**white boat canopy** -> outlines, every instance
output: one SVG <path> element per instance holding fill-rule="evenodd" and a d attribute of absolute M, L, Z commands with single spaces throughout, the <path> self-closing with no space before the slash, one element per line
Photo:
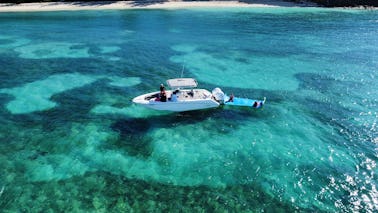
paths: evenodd
<path fill-rule="evenodd" d="M 192 78 L 178 78 L 174 79 L 171 79 L 167 80 L 167 83 L 169 87 L 173 89 L 182 88 L 190 88 L 197 87 L 198 84 L 196 80 Z"/>

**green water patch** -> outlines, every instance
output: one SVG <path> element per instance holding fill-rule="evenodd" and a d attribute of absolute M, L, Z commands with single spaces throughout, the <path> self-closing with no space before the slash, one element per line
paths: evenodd
<path fill-rule="evenodd" d="M 375 125 L 376 121 L 376 113 L 372 113 L 377 104 L 377 101 L 369 98 L 370 94 L 366 94 L 367 97 L 362 99 L 356 98 L 361 91 L 368 91 L 372 89 L 368 82 L 362 85 L 360 81 L 343 81 L 321 76 L 308 76 L 307 74 L 301 76 L 304 88 L 317 90 L 318 92 L 301 91 L 301 95 L 305 97 L 302 101 L 302 104 L 306 105 L 315 118 L 329 127 L 333 137 L 330 141 L 339 149 L 345 149 L 347 153 L 355 158 L 357 162 L 366 161 L 358 155 L 362 155 L 369 159 L 377 159 L 376 149 L 369 149 L 376 146 L 377 130 Z M 349 95 L 344 94 L 346 90 Z M 332 90 L 332 94 L 328 93 Z M 337 135 L 340 137 L 335 137 Z"/>
<path fill-rule="evenodd" d="M 20 53 L 20 58 L 33 59 L 38 59 L 59 58 L 85 58 L 90 57 L 88 52 L 88 48 L 80 44 L 71 43 L 63 42 L 44 42 L 46 43 L 41 43 L 25 45 L 17 47 L 14 50 Z"/>
<path fill-rule="evenodd" d="M 376 132 L 375 125 L 375 115 L 372 110 L 377 105 L 377 101 L 370 98 L 371 94 L 366 94 L 366 98 L 363 99 L 357 98 L 361 90 L 368 91 L 372 90 L 369 80 L 364 84 L 359 81 L 341 80 L 317 74 L 302 73 L 297 75 L 297 78 L 301 80 L 301 95 L 305 97 L 301 103 L 308 105 L 309 109 L 317 109 L 313 112 L 315 117 L 317 117 L 323 122 L 335 127 L 342 135 L 346 136 L 348 141 L 353 140 L 352 145 L 356 143 L 361 144 L 365 142 L 374 142 Z M 328 93 L 332 90 L 332 94 Z"/>
<path fill-rule="evenodd" d="M 120 50 L 120 47 L 116 46 L 101 46 L 100 49 L 101 49 L 101 53 L 105 53 L 104 54 L 108 53 L 112 53 L 116 52 Z"/>
<path fill-rule="evenodd" d="M 164 211 L 195 211 L 286 211 L 305 210 L 280 201 L 263 192 L 259 187 L 244 185 L 222 188 L 212 188 L 203 186 L 193 187 L 184 187 L 132 179 L 122 177 L 105 172 L 89 172 L 83 176 L 70 178 L 66 180 L 35 183 L 25 183 L 16 187 L 12 187 L 6 186 L 0 204 L 5 210 L 12 211 L 19 210 L 20 203 L 26 208 L 36 211 L 43 211 L 47 209 L 55 211 L 141 211 L 147 210 L 156 211 L 156 209 Z"/>
<path fill-rule="evenodd" d="M 301 103 L 306 106 L 312 114 L 313 119 L 317 119 L 329 128 L 328 140 L 332 146 L 328 146 L 332 154 L 329 159 L 333 161 L 338 157 L 337 163 L 338 167 L 334 167 L 334 171 L 328 172 L 327 180 L 318 196 L 324 203 L 331 201 L 338 209 L 359 211 L 362 209 L 372 209 L 376 208 L 375 200 L 376 194 L 376 182 L 373 177 L 377 159 L 376 148 L 370 149 L 372 146 L 377 147 L 375 140 L 377 131 L 375 127 L 376 115 L 370 111 L 377 104 L 375 100 L 362 99 L 354 99 L 361 90 L 366 91 L 371 90 L 371 84 L 367 81 L 364 85 L 359 81 L 340 80 L 318 75 L 301 74 L 297 76 L 301 79 L 301 94 L 305 97 Z M 344 172 L 339 173 L 341 162 L 347 163 L 341 167 Z M 365 186 L 361 188 L 360 184 L 365 181 Z M 348 165 L 357 165 L 353 168 Z M 345 95 L 346 90 L 349 95 Z M 328 91 L 332 91 L 331 95 Z M 344 98 L 348 98 L 341 102 Z"/>
<path fill-rule="evenodd" d="M 31 174 L 26 175 L 32 180 L 46 180 L 66 178 L 75 175 L 79 175 L 86 171 L 96 170 L 103 166 L 105 162 L 112 164 L 116 161 L 123 164 L 121 166 L 125 168 L 121 174 L 128 176 L 140 177 L 143 179 L 144 174 L 148 178 L 155 173 L 159 174 L 159 166 L 151 171 L 148 167 L 154 168 L 154 161 L 151 162 L 151 159 L 143 160 L 131 156 L 126 154 L 123 147 L 134 144 L 138 150 L 137 144 L 138 137 L 145 138 L 143 136 L 150 127 L 143 129 L 138 128 L 139 125 L 133 125 L 133 123 L 137 124 L 144 120 L 130 120 L 133 122 L 121 122 L 113 124 L 114 131 L 108 132 L 107 128 L 100 130 L 98 124 L 94 125 L 69 125 L 64 127 L 72 128 L 67 136 L 59 137 L 60 139 L 54 143 L 54 150 L 62 150 L 59 152 L 49 152 L 49 154 L 44 154 L 36 158 L 34 151 L 31 158 L 39 160 L 29 164 Z M 74 159 L 79 160 L 77 168 L 67 166 L 71 163 L 74 163 Z M 111 150 L 104 149 L 104 147 L 109 147 L 109 144 L 118 145 Z M 153 128 L 156 128 L 153 121 L 148 120 L 143 121 L 147 124 L 151 123 Z M 63 159 L 68 163 L 65 164 L 56 164 Z M 90 155 L 94 155 L 90 158 L 94 161 L 92 163 L 87 162 Z M 166 126 L 173 117 L 168 116 Z M 132 171 L 126 169 L 130 167 L 126 165 L 132 165 Z M 52 133 L 61 131 L 58 127 Z M 102 120 L 105 125 L 110 121 Z M 164 162 L 164 158 L 159 157 L 160 161 Z M 119 151 L 112 150 L 118 147 Z M 68 149 L 72 145 L 73 150 Z M 182 121 L 187 119 L 181 118 Z M 195 125 L 190 123 L 190 126 Z M 158 171 L 152 172 L 156 169 Z M 86 164 L 88 163 L 92 166 Z"/>
<path fill-rule="evenodd" d="M 21 152 L 16 156 L 20 159 L 16 165 L 22 165 L 26 169 L 25 178 L 45 184 L 57 182 L 68 182 L 72 179 L 84 179 L 93 171 L 103 171 L 117 175 L 123 179 L 129 178 L 171 186 L 180 185 L 191 185 L 187 189 L 194 189 L 201 185 L 211 190 L 237 188 L 242 187 L 251 190 L 256 187 L 260 188 L 261 203 L 274 197 L 281 200 L 281 204 L 285 203 L 302 208 L 331 210 L 338 197 L 332 197 L 332 190 L 339 188 L 337 194 L 344 192 L 338 187 L 345 182 L 330 183 L 332 179 L 340 180 L 337 175 L 339 169 L 353 173 L 354 169 L 346 159 L 350 159 L 349 155 L 329 144 L 327 149 L 323 149 L 326 138 L 319 138 L 320 133 L 310 126 L 315 125 L 321 127 L 319 131 L 329 131 L 313 121 L 304 120 L 298 124 L 291 118 L 298 113 L 297 107 L 291 107 L 291 111 L 283 111 L 275 115 L 275 121 L 270 122 L 254 120 L 246 126 L 237 128 L 227 132 L 226 137 L 222 137 L 212 131 L 218 129 L 212 125 L 211 117 L 206 118 L 204 127 L 198 128 L 195 123 L 191 124 L 183 121 L 191 118 L 187 117 L 171 127 L 161 118 L 162 123 L 155 124 L 154 120 L 145 119 L 133 121 L 143 124 L 140 128 L 129 122 L 118 123 L 120 127 L 127 125 L 126 129 L 120 129 L 120 135 L 107 129 L 108 121 L 103 122 L 102 128 L 99 124 L 73 124 L 69 134 L 65 133 L 63 137 L 53 143 L 46 141 L 39 151 Z M 292 133 L 290 137 L 285 136 L 288 131 L 300 133 L 304 133 L 298 126 L 305 129 L 306 135 L 300 134 L 296 137 Z M 149 137 L 148 144 L 138 144 L 145 132 Z M 203 138 L 210 137 L 216 139 L 219 143 L 212 142 L 206 143 Z M 366 168 L 375 168 L 373 161 L 364 162 Z M 130 152 L 130 146 L 136 146 L 134 154 Z M 168 122 L 175 117 L 169 116 L 164 116 Z M 140 156 L 150 148 L 148 155 Z M 316 207 L 312 206 L 313 198 L 316 202 Z M 226 202 L 226 197 L 221 197 L 222 202 Z M 330 187 L 320 188 L 327 185 L 329 181 Z M 40 138 L 36 135 L 36 144 Z M 294 173 L 286 173 L 287 169 Z M 160 129 L 167 125 L 165 130 Z M 128 140 L 128 134 L 132 140 Z M 316 185 L 321 182 L 325 184 Z M 250 133 L 245 137 L 246 132 Z M 275 133 L 280 132 L 281 136 Z M 161 128 L 153 127 L 157 125 Z"/>
<path fill-rule="evenodd" d="M 22 87 L 18 87 L 9 89 L 2 89 L 0 92 L 12 95 L 16 98 L 12 101 L 7 104 L 7 109 L 13 113 L 27 113 L 37 111 L 45 110 L 56 106 L 56 103 L 49 100 L 53 94 L 61 92 L 88 84 L 93 82 L 97 79 L 95 78 L 78 74 L 65 74 L 59 75 L 51 76 L 43 80 L 30 83 L 26 84 Z"/>
<path fill-rule="evenodd" d="M 173 56 L 169 59 L 176 63 L 183 64 L 199 80 L 221 86 L 270 90 L 287 90 L 292 91 L 298 89 L 298 82 L 294 77 L 296 73 L 306 71 L 312 71 L 313 69 L 310 64 L 308 64 L 294 57 L 270 57 L 266 56 L 262 57 L 258 55 L 248 54 L 238 51 L 231 51 L 226 54 L 210 54 L 201 50 L 197 50 L 196 46 L 181 45 L 173 47 L 174 50 L 178 51 L 183 54 Z M 280 78 L 276 78 L 279 74 Z M 226 82 L 223 80 L 228 79 Z"/>
<path fill-rule="evenodd" d="M 278 132 L 271 128 L 269 132 L 274 137 L 263 142 L 266 147 L 274 147 L 274 149 L 264 150 L 271 155 L 261 155 L 261 153 L 254 153 L 256 159 L 264 158 L 264 160 L 256 162 L 263 170 L 266 161 L 267 171 L 261 171 L 262 174 L 269 174 L 265 179 L 258 181 L 266 184 L 265 188 L 267 192 L 279 197 L 283 197 L 296 203 L 300 202 L 302 207 L 314 205 L 319 209 L 332 209 L 337 204 L 339 197 L 332 195 L 332 190 L 338 187 L 337 191 L 341 194 L 346 192 L 340 188 L 341 186 L 337 184 L 332 189 L 319 187 L 328 184 L 331 179 L 341 180 L 348 176 L 357 176 L 359 180 L 371 180 L 370 176 L 358 171 L 354 165 L 362 164 L 361 162 L 365 161 L 365 157 L 357 157 L 363 149 L 349 145 L 347 141 L 334 125 L 321 121 L 318 116 L 303 116 L 301 120 L 296 119 L 296 123 L 292 123 L 292 117 L 299 113 L 303 115 L 303 111 L 309 110 L 299 104 L 288 108 L 287 103 L 284 108 L 279 110 L 286 119 L 285 121 L 280 119 L 274 125 Z M 346 207 L 352 205 L 354 197 L 343 197 L 342 200 Z M 281 134 L 290 136 L 283 138 L 273 138 Z M 376 158 L 376 156 L 368 154 L 367 159 Z M 283 122 L 284 126 L 280 126 L 278 122 Z M 291 174 L 284 171 L 295 171 Z M 281 168 L 287 168 L 282 170 L 284 172 L 280 174 Z M 368 206 L 369 201 L 363 203 Z M 285 141 L 282 144 L 278 141 Z M 310 106 L 314 109 L 314 104 Z M 374 193 L 374 189 L 369 192 Z M 271 141 L 276 144 L 270 144 Z"/>
<path fill-rule="evenodd" d="M 106 146 L 106 143 L 117 140 L 117 134 L 101 130 L 102 127 L 92 124 L 83 125 L 75 124 L 71 126 L 69 136 L 63 137 L 55 142 L 56 149 L 61 151 L 58 153 L 52 153 L 48 155 L 40 156 L 35 160 L 24 162 L 28 171 L 25 175 L 29 180 L 36 181 L 41 181 L 67 179 L 73 176 L 83 175 L 86 172 L 100 170 L 105 166 L 109 168 L 109 172 L 121 173 L 126 172 L 133 168 L 137 170 L 144 168 L 148 170 L 146 173 L 153 173 L 153 166 L 148 169 L 143 166 L 140 159 L 130 156 L 128 157 L 124 155 L 124 151 L 108 150 L 104 150 L 100 147 Z M 61 148 L 66 148 L 72 146 L 67 150 Z"/>
<path fill-rule="evenodd" d="M 275 186 L 275 189 L 270 192 L 272 195 L 276 195 L 282 197 L 287 197 L 284 199 L 292 200 L 292 202 L 298 202 L 298 197 L 295 195 L 300 192 L 304 194 L 309 194 L 309 191 L 312 191 L 314 186 L 313 179 L 320 181 L 318 176 L 321 176 L 328 166 L 328 163 L 335 160 L 345 159 L 349 154 L 332 146 L 328 146 L 328 148 L 323 151 L 317 149 L 313 150 L 312 146 L 317 147 L 324 147 L 323 143 L 328 140 L 327 144 L 332 144 L 331 139 L 326 137 L 318 139 L 319 135 L 328 135 L 328 133 L 320 133 L 315 130 L 309 139 L 308 131 L 312 129 L 314 130 L 313 125 L 318 126 L 317 128 L 322 125 L 317 123 L 316 119 L 311 121 L 309 127 L 306 119 L 298 125 L 302 127 L 309 128 L 304 130 L 298 129 L 294 132 L 285 133 L 282 129 L 293 129 L 289 126 L 294 125 L 293 121 L 296 114 L 303 114 L 303 112 L 298 112 L 294 110 L 291 117 L 286 116 L 291 112 L 283 111 L 281 117 L 286 117 L 288 124 L 283 124 L 282 128 L 279 126 L 276 133 L 271 130 L 267 130 L 264 134 L 269 133 L 270 137 L 260 137 L 269 139 L 262 139 L 252 142 L 253 143 L 259 142 L 265 146 L 270 147 L 277 147 L 277 144 L 273 145 L 269 145 L 265 144 L 270 141 L 283 141 L 282 145 L 289 146 L 286 148 L 288 156 L 293 156 L 293 159 L 289 160 L 285 163 L 284 162 L 280 163 L 278 162 L 284 161 L 279 157 L 284 149 L 279 148 L 280 152 L 274 153 L 269 161 L 265 161 L 267 157 L 263 154 L 262 162 L 256 163 L 256 158 L 259 159 L 259 153 L 245 153 L 243 152 L 232 155 L 233 154 L 227 155 L 232 161 L 224 164 L 227 166 L 236 162 L 240 162 L 243 166 L 239 169 L 231 170 L 233 175 L 239 178 L 230 178 L 228 183 L 226 185 L 231 183 L 234 181 L 242 183 L 249 183 L 257 180 L 262 181 L 258 178 L 266 171 L 260 167 L 255 168 L 254 164 L 265 165 L 263 162 L 267 162 L 267 169 L 272 168 L 276 172 L 270 173 L 270 178 L 262 182 L 266 183 L 267 191 L 271 191 L 270 186 Z M 192 148 L 183 146 L 177 141 L 190 140 L 191 134 L 183 134 L 179 127 L 176 127 L 172 130 L 167 132 L 161 129 L 165 125 L 158 125 L 159 128 L 153 127 L 154 134 L 152 138 L 161 138 L 161 141 L 158 147 L 164 150 L 159 153 L 168 152 L 168 148 L 173 156 L 158 154 L 165 156 L 159 159 L 159 163 L 160 166 L 167 164 L 172 166 L 172 159 L 181 159 L 176 156 L 184 155 L 182 157 L 188 161 L 188 159 L 195 159 L 194 163 L 198 162 L 198 166 L 194 166 L 194 168 L 200 167 L 202 161 L 204 160 L 200 158 L 206 154 L 207 156 L 212 153 L 206 146 L 199 146 L 196 144 L 192 144 L 204 152 L 204 153 L 195 151 L 198 155 L 194 156 L 186 156 L 190 153 L 195 153 L 192 151 L 185 151 L 186 155 L 177 153 L 180 151 L 176 151 L 176 146 L 181 146 L 181 150 L 190 149 Z M 198 130 L 196 134 L 203 134 L 207 137 L 209 137 L 217 141 L 223 141 L 215 136 L 206 136 L 206 130 L 213 131 L 217 129 L 221 132 L 226 133 L 226 138 L 229 138 L 231 143 L 233 137 L 227 135 L 234 133 L 235 128 L 231 127 L 233 123 L 230 123 L 230 126 L 225 125 L 215 129 L 210 125 L 206 125 L 203 132 Z M 300 134 L 298 137 L 293 139 L 293 144 L 287 145 L 287 140 L 286 135 L 295 135 L 302 132 L 306 132 L 308 134 Z M 314 151 L 322 153 L 318 159 L 325 162 L 320 166 L 314 163 Z M 279 173 L 280 169 L 288 167 L 296 171 L 296 175 Z M 307 141 L 318 141 L 320 145 L 308 144 L 308 149 L 303 147 L 303 145 L 299 142 L 305 143 Z M 179 123 L 179 126 L 185 124 L 183 128 L 189 129 L 189 132 L 193 132 L 190 122 Z M 282 179 L 278 177 L 293 178 L 297 180 L 290 183 L 282 183 Z M 235 119 L 236 114 L 231 113 L 228 117 L 226 111 L 221 114 L 229 120 Z M 295 186 L 295 193 L 284 189 L 288 186 L 292 184 Z M 352 163 L 346 162 L 345 168 L 350 168 L 346 171 L 353 171 L 353 167 L 348 166 L 354 164 L 352 159 Z M 264 129 L 264 125 L 262 125 L 257 121 L 256 125 L 260 127 L 257 133 L 262 131 Z M 159 121 L 153 122 L 149 121 L 150 125 L 160 122 L 161 124 L 165 119 L 158 118 Z M 327 183 L 328 179 L 327 175 L 321 178 L 322 183 Z M 188 182 L 192 182 L 199 181 L 194 178 L 186 177 Z M 304 174 L 312 176 L 305 180 L 300 176 Z M 179 165 L 181 166 L 176 165 L 176 167 L 182 166 L 185 170 L 193 166 Z M 205 175 L 208 168 L 204 168 L 196 172 L 204 172 Z M 312 198 L 306 198 L 303 202 L 309 203 Z M 261 150 L 267 151 L 271 154 L 272 150 L 270 151 L 261 146 Z M 325 126 L 322 131 L 329 132 L 329 128 Z M 299 164 L 296 158 L 305 158 Z M 290 105 L 292 109 L 298 108 L 298 105 Z M 288 108 L 278 105 L 273 108 L 284 108 L 282 109 Z M 217 177 L 209 176 L 213 180 L 219 180 Z M 303 149 L 303 148 L 311 153 L 302 153 Z M 253 173 L 249 174 L 245 171 L 255 171 L 256 174 Z M 320 202 L 324 202 L 324 200 L 320 199 L 318 204 L 324 207 Z M 166 140 L 170 138 L 176 142 L 174 143 Z M 126 134 L 133 130 L 123 130 Z M 211 167 L 217 167 L 214 163 L 210 163 Z M 297 146 L 301 148 L 292 150 L 292 148 Z M 151 156 L 156 155 L 158 152 L 154 151 Z M 323 189 L 315 187 L 317 191 L 321 191 Z M 150 128 L 141 131 L 143 132 L 151 130 Z M 272 115 L 274 119 L 277 119 L 277 115 Z M 270 126 L 278 126 L 275 124 L 267 124 Z M 185 172 L 177 171 L 178 175 Z M 281 139 L 277 138 L 277 135 L 281 135 Z M 190 117 L 186 117 L 185 120 L 190 120 Z M 204 139 L 200 139 L 199 142 L 206 140 Z M 252 136 L 255 137 L 260 138 L 258 135 Z M 172 153 L 172 146 L 175 147 Z M 193 173 L 196 171 L 192 171 L 188 173 Z M 218 122 L 219 123 L 223 123 L 226 121 Z M 240 129 L 239 125 L 236 129 Z M 274 138 L 270 138 L 273 134 Z M 165 143 L 173 143 L 170 145 Z M 168 146 L 165 150 L 164 146 Z M 335 163 L 335 165 L 339 165 L 339 163 Z M 310 179 L 310 183 L 306 182 Z M 329 205 L 326 209 L 330 209 Z M 246 130 L 243 135 L 246 135 Z M 230 146 L 228 144 L 223 146 Z M 220 169 L 213 169 L 217 171 Z M 328 204 L 332 206 L 333 203 Z M 342 138 L 338 137 L 341 141 Z M 268 110 L 272 112 L 272 109 Z M 255 132 L 253 130 L 248 131 Z M 256 157 L 250 157 L 252 156 L 258 156 Z M 205 161 L 205 162 L 209 163 L 209 161 Z M 303 166 L 309 164 L 309 166 Z M 273 167 L 269 165 L 275 165 Z M 205 180 L 201 179 L 199 180 L 203 181 Z"/>
<path fill-rule="evenodd" d="M 56 103 L 50 100 L 53 95 L 59 93 L 76 88 L 81 87 L 85 85 L 90 84 L 98 80 L 104 78 L 108 78 L 103 76 L 94 76 L 84 75 L 77 73 L 70 74 L 61 74 L 50 76 L 45 79 L 26 84 L 21 87 L 10 88 L 1 89 L 0 93 L 5 93 L 14 96 L 15 100 L 10 101 L 7 105 L 7 109 L 13 114 L 28 113 L 32 112 L 45 110 L 50 109 L 56 106 Z M 138 78 L 132 78 L 126 79 L 118 77 L 110 77 L 110 85 L 115 86 L 131 86 L 139 83 L 140 82 Z"/>
<path fill-rule="evenodd" d="M 129 87 L 134 86 L 140 83 L 142 83 L 141 82 L 140 78 L 137 77 L 125 78 L 114 76 L 110 77 L 107 78 L 111 81 L 109 84 L 109 85 L 117 87 Z"/>
<path fill-rule="evenodd" d="M 13 42 L 13 40 L 4 38 L 2 39 L 0 39 L 0 46 L 4 46 L 5 44 L 9 44 Z"/>
<path fill-rule="evenodd" d="M 29 39 L 15 36 L 7 35 L 0 35 L 0 44 L 1 50 L 10 49 L 12 49 L 21 46 L 29 44 L 32 41 L 30 40 Z"/>

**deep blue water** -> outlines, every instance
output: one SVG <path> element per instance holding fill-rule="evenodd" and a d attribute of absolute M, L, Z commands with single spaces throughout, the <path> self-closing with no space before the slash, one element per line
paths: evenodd
<path fill-rule="evenodd" d="M 317 8 L 271 8 L 235 9 L 87 11 L 67 12 L 0 13 L 0 210 L 36 212 L 57 211 L 166 211 L 258 211 L 275 212 L 279 211 L 340 212 L 360 211 L 373 212 L 378 210 L 377 170 L 378 150 L 377 118 L 378 88 L 378 11 L 321 9 Z M 257 110 L 227 106 L 216 109 L 178 114 L 152 111 L 132 104 L 131 99 L 137 95 L 157 90 L 166 79 L 179 77 L 184 66 L 184 77 L 195 77 L 201 87 L 211 90 L 215 87 L 239 97 L 267 98 L 265 108 Z"/>

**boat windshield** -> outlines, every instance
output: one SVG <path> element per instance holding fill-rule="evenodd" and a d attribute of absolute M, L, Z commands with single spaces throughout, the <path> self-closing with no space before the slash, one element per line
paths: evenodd
<path fill-rule="evenodd" d="M 184 88 L 192 88 L 197 87 L 198 84 L 196 80 L 192 78 L 178 78 L 174 79 L 171 79 L 167 80 L 167 83 L 169 87 L 173 89 Z"/>

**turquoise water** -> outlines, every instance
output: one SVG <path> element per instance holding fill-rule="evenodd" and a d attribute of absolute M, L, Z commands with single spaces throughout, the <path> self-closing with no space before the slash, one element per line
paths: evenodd
<path fill-rule="evenodd" d="M 251 9 L 141 10 L 22 13 L 0 13 L 0 209 L 6 212 L 21 211 L 33 212 L 60 211 L 147 211 L 222 212 L 229 211 L 276 212 L 280 211 L 339 212 L 359 211 L 374 212 L 378 210 L 377 167 L 378 155 L 377 113 L 378 93 L 378 11 L 336 10 L 309 8 L 259 8 Z M 220 108 L 180 114 L 154 111 L 133 105 L 130 101 L 134 96 L 156 90 L 167 79 L 179 76 L 185 64 L 184 76 L 196 78 L 201 86 L 210 90 L 217 86 L 238 97 L 267 98 L 266 107 L 257 110 L 226 106 Z"/>

